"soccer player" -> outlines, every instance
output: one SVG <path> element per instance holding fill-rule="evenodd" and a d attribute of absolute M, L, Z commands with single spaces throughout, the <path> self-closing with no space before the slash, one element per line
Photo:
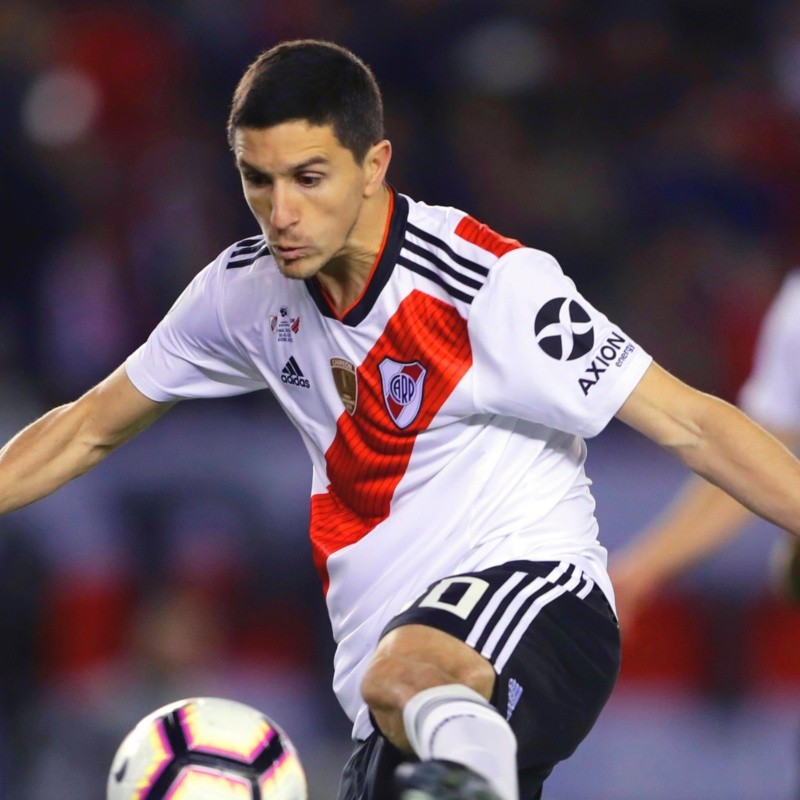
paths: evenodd
<path fill-rule="evenodd" d="M 612 559 L 610 569 L 616 593 L 617 608 L 623 624 L 632 624 L 643 607 L 674 577 L 710 555 L 739 533 L 752 516 L 750 511 L 717 487 L 693 476 L 667 511 Z M 760 331 L 752 371 L 739 392 L 738 405 L 786 445 L 793 448 L 800 442 L 800 347 L 800 270 L 795 270 L 786 277 L 765 318 Z M 788 537 L 776 554 L 772 579 L 776 588 L 786 596 L 800 601 L 800 555 L 796 538 Z"/>
<path fill-rule="evenodd" d="M 299 41 L 282 44 L 257 57 L 235 90 L 227 131 L 244 192 L 262 232 L 231 245 L 198 274 L 151 336 L 111 375 L 76 401 L 53 410 L 21 432 L 0 453 L 0 512 L 28 504 L 92 467 L 183 399 L 222 396 L 270 388 L 301 433 L 312 461 L 311 538 L 336 641 L 334 691 L 353 724 L 354 752 L 343 772 L 339 800 L 385 800 L 391 796 L 459 800 L 534 800 L 555 763 L 569 756 L 589 732 L 612 690 L 619 668 L 619 631 L 585 466 L 585 438 L 597 434 L 615 416 L 652 438 L 759 514 L 800 536 L 800 464 L 784 446 L 731 405 L 688 387 L 660 368 L 640 346 L 583 298 L 553 257 L 494 232 L 462 211 L 427 205 L 397 193 L 386 181 L 392 146 L 384 136 L 380 92 L 369 69 L 353 54 L 328 42 Z"/>

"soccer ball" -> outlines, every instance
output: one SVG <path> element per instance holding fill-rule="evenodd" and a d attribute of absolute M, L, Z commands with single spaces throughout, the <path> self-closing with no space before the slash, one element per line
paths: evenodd
<path fill-rule="evenodd" d="M 266 716 L 248 705 L 227 699 L 200 697 L 176 701 L 154 711 L 139 722 L 123 740 L 112 761 L 107 784 L 107 800 L 307 800 L 307 791 L 305 774 L 294 746 L 281 728 Z"/>

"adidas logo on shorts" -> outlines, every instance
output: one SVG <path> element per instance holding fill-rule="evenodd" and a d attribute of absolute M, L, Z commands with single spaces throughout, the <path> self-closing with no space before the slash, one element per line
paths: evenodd
<path fill-rule="evenodd" d="M 310 388 L 310 384 L 309 380 L 305 378 L 294 357 L 292 355 L 286 363 L 281 372 L 281 381 L 286 384 L 298 386 L 304 388 Z"/>
<path fill-rule="evenodd" d="M 508 682 L 508 700 L 506 718 L 507 722 L 510 719 L 524 691 L 522 686 L 514 678 L 510 678 Z"/>

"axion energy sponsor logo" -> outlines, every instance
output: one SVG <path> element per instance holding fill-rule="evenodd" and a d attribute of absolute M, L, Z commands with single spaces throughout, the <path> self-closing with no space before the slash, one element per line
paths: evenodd
<path fill-rule="evenodd" d="M 634 347 L 623 335 L 617 332 L 612 332 L 599 349 L 593 358 L 590 364 L 578 381 L 584 395 L 588 395 L 591 388 L 597 384 L 605 373 L 612 367 L 621 367 L 628 356 L 633 351 Z"/>
<path fill-rule="evenodd" d="M 551 358 L 562 361 L 570 361 L 585 355 L 590 351 L 594 343 L 594 333 L 589 313 L 577 302 L 564 297 L 549 300 L 537 313 L 534 324 L 534 333 L 539 347 Z"/>

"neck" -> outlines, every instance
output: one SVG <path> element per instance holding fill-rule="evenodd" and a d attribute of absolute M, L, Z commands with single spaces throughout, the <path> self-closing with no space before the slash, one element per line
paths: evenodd
<path fill-rule="evenodd" d="M 348 237 L 347 245 L 344 251 L 333 258 L 317 273 L 316 277 L 336 312 L 341 315 L 356 302 L 363 292 L 379 257 L 382 247 L 391 207 L 391 191 L 384 185 L 376 195 L 365 200 L 361 212 Z"/>

